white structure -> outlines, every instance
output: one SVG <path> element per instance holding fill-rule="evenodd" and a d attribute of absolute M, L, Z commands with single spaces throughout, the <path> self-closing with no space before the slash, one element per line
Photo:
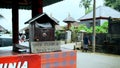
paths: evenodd
<path fill-rule="evenodd" d="M 71 42 L 71 38 L 72 32 L 69 30 L 67 30 L 66 33 L 66 42 L 69 43 Z"/>

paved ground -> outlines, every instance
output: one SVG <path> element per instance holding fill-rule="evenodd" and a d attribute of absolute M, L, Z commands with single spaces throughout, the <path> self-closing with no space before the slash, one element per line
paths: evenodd
<path fill-rule="evenodd" d="M 120 68 L 120 55 L 107 54 L 101 53 L 93 53 L 89 52 L 85 53 L 86 52 L 81 52 L 79 49 L 77 52 L 77 68 Z M 72 44 L 62 45 L 62 47 L 66 48 L 73 49 L 74 46 L 72 46 L 76 44 L 73 43 Z"/>
<path fill-rule="evenodd" d="M 77 68 L 120 68 L 120 55 L 104 54 L 102 53 L 82 53 L 81 51 L 77 51 Z"/>

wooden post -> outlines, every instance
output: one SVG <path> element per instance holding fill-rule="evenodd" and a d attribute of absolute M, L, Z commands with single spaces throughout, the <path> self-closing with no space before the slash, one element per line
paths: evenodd
<path fill-rule="evenodd" d="M 69 21 L 67 24 L 67 30 L 69 30 L 71 26 L 71 23 Z"/>
<path fill-rule="evenodd" d="M 112 19 L 110 16 L 108 19 L 108 33 L 111 33 L 111 27 L 112 29 L 111 25 Z"/>
<path fill-rule="evenodd" d="M 38 14 L 42 14 L 43 13 L 43 9 L 42 2 L 44 0 L 32 0 L 32 17 L 34 17 L 38 15 Z M 29 26 L 29 42 L 30 52 L 31 54 L 31 42 L 34 41 L 34 23 L 31 23 Z"/>
<path fill-rule="evenodd" d="M 95 9 L 96 5 L 96 0 L 94 0 L 93 7 L 93 38 L 92 42 L 93 48 L 93 52 L 95 52 L 95 49 L 96 45 L 95 47 L 96 40 L 95 36 L 96 38 L 96 27 L 95 29 L 96 23 L 96 16 L 95 18 L 96 14 L 96 7 Z"/>
<path fill-rule="evenodd" d="M 18 16 L 19 18 L 18 13 L 18 1 L 16 0 L 12 0 L 12 29 L 13 37 L 12 35 L 13 39 L 13 51 L 16 51 L 17 50 L 16 45 L 17 44 L 19 44 L 19 35 L 18 37 L 19 33 L 19 21 Z"/>
<path fill-rule="evenodd" d="M 37 14 L 42 14 L 43 12 L 42 0 L 32 0 L 32 17 L 39 15 Z"/>

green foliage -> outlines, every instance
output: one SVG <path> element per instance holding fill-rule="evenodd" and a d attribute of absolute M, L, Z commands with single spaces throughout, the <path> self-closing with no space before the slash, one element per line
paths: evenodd
<path fill-rule="evenodd" d="M 60 36 L 63 35 L 64 33 L 64 31 L 60 30 L 56 30 L 55 32 L 55 36 L 56 40 L 61 40 L 63 37 Z"/>
<path fill-rule="evenodd" d="M 55 33 L 56 36 L 59 36 L 60 32 L 59 30 L 56 30 Z"/>
<path fill-rule="evenodd" d="M 96 33 L 106 33 L 106 30 L 104 29 L 100 26 L 96 26 Z"/>
<path fill-rule="evenodd" d="M 72 40 L 73 42 L 77 40 L 77 33 L 81 31 L 82 30 L 84 30 L 88 33 L 92 33 L 93 29 L 93 27 L 87 28 L 85 24 L 81 24 L 77 27 L 75 26 L 71 26 L 70 30 L 72 31 Z M 107 33 L 108 31 L 108 22 L 104 22 L 101 26 L 96 26 L 96 33 Z M 56 37 L 57 37 L 61 36 L 59 35 L 62 34 L 62 32 L 58 30 L 56 32 Z M 65 28 L 64 27 L 64 29 L 65 29 Z"/>
<path fill-rule="evenodd" d="M 71 26 L 70 30 L 72 31 L 72 41 L 76 41 L 77 37 L 77 33 L 81 31 L 82 30 L 84 30 L 88 33 L 92 33 L 93 29 L 93 27 L 87 28 L 86 25 L 82 24 L 81 23 L 78 27 L 74 26 Z M 108 22 L 104 22 L 101 26 L 96 26 L 96 33 L 107 33 L 108 31 Z M 65 29 L 66 29 L 65 26 L 63 31 L 57 30 L 55 32 L 56 37 L 59 38 L 61 34 L 63 35 Z"/>
<path fill-rule="evenodd" d="M 85 10 L 85 14 L 87 14 L 90 9 L 91 1 L 93 0 L 81 0 L 80 3 L 79 7 L 80 5 L 80 7 L 84 6 Z"/>
<path fill-rule="evenodd" d="M 104 22 L 101 27 L 105 29 L 108 29 L 108 22 Z"/>
<path fill-rule="evenodd" d="M 87 10 L 86 11 L 85 13 L 87 14 L 90 13 L 93 9 L 93 7 L 91 7 Z"/>
<path fill-rule="evenodd" d="M 119 9 L 120 5 L 120 0 L 105 0 L 105 5 L 113 8 L 119 11 L 120 11 L 120 7 Z"/>
<path fill-rule="evenodd" d="M 72 26 L 70 29 L 73 31 L 80 32 L 80 30 L 87 30 L 88 28 L 83 24 L 82 24 L 77 27 Z"/>
<path fill-rule="evenodd" d="M 72 26 L 71 29 L 71 30 L 76 32 L 80 32 L 80 30 L 84 30 L 88 33 L 92 33 L 92 31 L 93 27 L 87 28 L 86 25 L 82 24 L 77 27 Z M 95 27 L 96 29 L 96 33 L 107 33 L 108 31 L 108 22 L 104 22 L 101 26 L 97 26 Z"/>
<path fill-rule="evenodd" d="M 91 33 L 92 33 L 92 26 L 91 28 L 87 28 L 86 32 Z"/>

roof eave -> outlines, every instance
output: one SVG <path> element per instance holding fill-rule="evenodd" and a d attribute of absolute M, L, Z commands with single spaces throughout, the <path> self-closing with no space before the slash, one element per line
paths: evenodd
<path fill-rule="evenodd" d="M 33 22 L 39 18 L 45 15 L 53 21 L 55 25 L 59 25 L 57 22 L 50 17 L 45 13 L 43 13 L 41 14 L 36 16 L 32 18 L 26 22 L 25 23 L 25 24 L 29 24 Z"/>
<path fill-rule="evenodd" d="M 80 21 L 84 21 L 93 20 L 93 18 L 89 18 L 85 19 L 80 19 Z M 107 21 L 109 17 L 96 17 L 96 19 L 107 19 Z"/>
<path fill-rule="evenodd" d="M 26 22 L 25 23 L 25 24 L 29 24 L 33 22 L 44 15 L 45 13 L 41 14 L 39 14 L 39 15 L 32 18 Z"/>

